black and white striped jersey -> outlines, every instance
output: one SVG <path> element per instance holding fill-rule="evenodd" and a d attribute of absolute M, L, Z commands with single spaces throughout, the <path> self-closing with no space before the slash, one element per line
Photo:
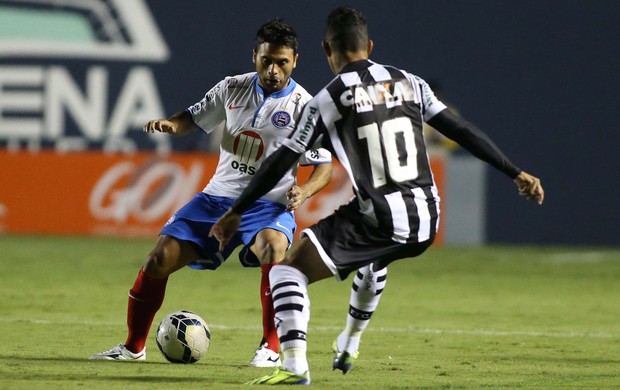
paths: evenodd
<path fill-rule="evenodd" d="M 436 233 L 440 215 L 439 198 L 431 170 L 422 132 L 423 123 L 447 107 L 434 96 L 426 81 L 418 77 L 394 67 L 375 63 L 368 59 L 348 64 L 338 75 L 307 104 L 303 111 L 296 130 L 284 145 L 300 154 L 311 147 L 318 138 L 322 137 L 323 146 L 332 152 L 348 172 L 361 212 L 396 242 L 407 243 L 425 241 Z"/>

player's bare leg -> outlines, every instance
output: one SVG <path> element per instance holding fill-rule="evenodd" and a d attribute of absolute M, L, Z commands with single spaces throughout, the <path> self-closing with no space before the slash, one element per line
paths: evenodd
<path fill-rule="evenodd" d="M 163 235 L 158 237 L 155 247 L 148 255 L 144 265 L 140 270 L 132 288 L 129 292 L 127 317 L 128 335 L 125 343 L 98 354 L 92 355 L 90 359 L 101 360 L 144 360 L 146 355 L 145 346 L 149 330 L 155 315 L 163 303 L 168 276 L 193 261 L 197 260 L 199 256 L 191 245 L 185 241 L 181 241 L 167 235 Z"/>

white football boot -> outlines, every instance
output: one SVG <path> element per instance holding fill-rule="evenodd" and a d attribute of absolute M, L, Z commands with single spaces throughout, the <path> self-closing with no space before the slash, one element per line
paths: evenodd
<path fill-rule="evenodd" d="M 129 361 L 142 361 L 146 360 L 146 347 L 141 352 L 137 353 L 133 353 L 126 348 L 123 344 L 119 344 L 119 345 L 110 349 L 106 351 L 95 354 L 89 357 L 90 360 L 106 360 Z"/>
<path fill-rule="evenodd" d="M 277 367 L 281 366 L 281 362 L 279 353 L 277 353 L 267 348 L 267 343 L 260 346 L 260 348 L 256 350 L 255 356 L 253 358 L 249 363 L 250 366 L 258 367 L 262 368 L 269 367 Z"/>

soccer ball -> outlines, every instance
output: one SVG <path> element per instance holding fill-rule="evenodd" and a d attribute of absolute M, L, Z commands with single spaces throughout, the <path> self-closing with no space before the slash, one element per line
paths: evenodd
<path fill-rule="evenodd" d="M 209 348 L 211 336 L 207 323 L 199 316 L 192 312 L 183 310 L 171 313 L 165 316 L 158 327 L 156 335 L 156 343 L 165 358 L 170 362 L 188 364 L 195 363 L 203 357 Z"/>

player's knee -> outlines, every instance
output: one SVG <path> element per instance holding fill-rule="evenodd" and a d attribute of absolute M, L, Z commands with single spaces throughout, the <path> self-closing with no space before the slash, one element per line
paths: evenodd
<path fill-rule="evenodd" d="M 286 250 L 287 246 L 280 245 L 277 243 L 271 243 L 262 247 L 260 251 L 262 253 L 258 257 L 262 264 L 274 264 L 280 262 L 284 257 Z"/>
<path fill-rule="evenodd" d="M 166 265 L 162 251 L 155 249 L 149 253 L 143 267 L 144 272 L 150 276 L 159 277 L 167 277 L 170 273 Z"/>
<path fill-rule="evenodd" d="M 150 275 L 163 278 L 168 276 L 172 273 L 198 258 L 198 256 L 189 244 L 180 241 L 168 236 L 160 236 L 154 248 L 149 253 L 143 267 L 144 272 Z"/>
<path fill-rule="evenodd" d="M 288 241 L 282 233 L 274 231 L 272 232 L 265 232 L 259 236 L 254 244 L 251 248 L 252 250 L 260 260 L 261 264 L 273 264 L 282 260 L 288 247 Z"/>
<path fill-rule="evenodd" d="M 358 294 L 362 295 L 366 295 L 370 297 L 377 295 L 381 293 L 385 287 L 387 276 L 387 268 L 383 268 L 378 270 L 373 269 L 372 265 L 367 265 L 359 270 L 362 276 L 361 283 Z"/>
<path fill-rule="evenodd" d="M 143 268 L 144 272 L 152 276 L 163 278 L 168 276 L 184 265 L 181 261 L 181 251 L 177 245 L 171 244 L 170 245 L 158 243 L 154 249 L 148 254 Z"/>

